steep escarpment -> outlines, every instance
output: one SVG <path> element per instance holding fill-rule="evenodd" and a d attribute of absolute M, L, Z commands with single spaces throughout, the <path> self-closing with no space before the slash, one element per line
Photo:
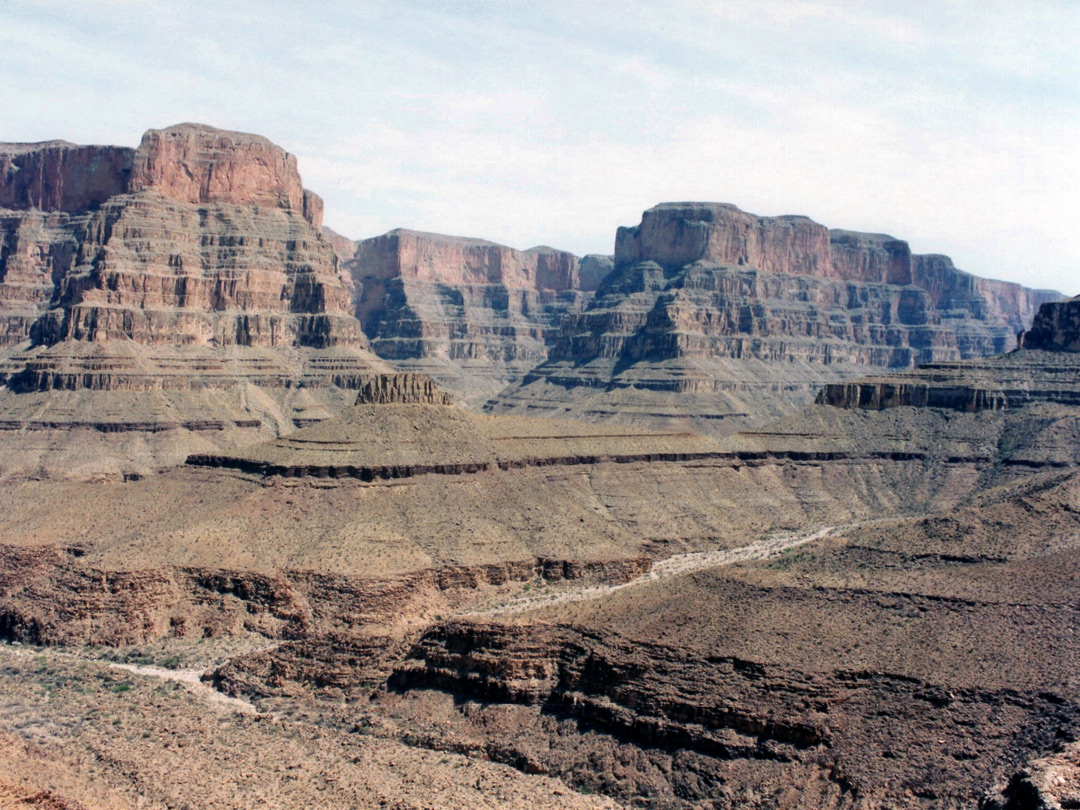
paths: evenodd
<path fill-rule="evenodd" d="M 0 546 L 0 639 L 42 645 L 102 644 L 117 645 L 141 644 L 165 638 L 192 638 L 255 635 L 270 639 L 313 639 L 342 634 L 355 639 L 361 633 L 411 624 L 421 617 L 469 603 L 501 586 L 544 581 L 574 581 L 620 584 L 649 571 L 650 558 L 580 561 L 535 558 L 480 565 L 424 569 L 388 577 L 351 576 L 325 572 L 284 570 L 265 573 L 248 570 L 162 566 L 144 570 L 104 570 L 85 564 L 83 548 Z"/>
<path fill-rule="evenodd" d="M 0 208 L 18 210 L 37 209 L 43 211 L 76 213 L 87 210 L 128 189 L 134 152 L 130 148 L 106 146 L 79 146 L 61 140 L 39 143 L 13 143 L 0 145 Z"/>
<path fill-rule="evenodd" d="M 945 256 L 914 256 L 905 242 L 883 235 L 831 231 L 804 217 L 761 218 L 725 204 L 671 203 L 648 210 L 637 227 L 618 230 L 614 269 L 585 311 L 569 314 L 547 361 L 527 375 L 521 387 L 504 391 L 487 405 L 495 413 L 521 408 L 594 419 L 613 418 L 692 423 L 699 429 L 726 432 L 795 412 L 824 384 L 852 379 L 875 367 L 896 368 L 998 354 L 1010 348 L 1041 303 L 1060 297 L 1057 293 L 1027 290 L 1015 284 L 978 279 L 955 269 Z"/>
<path fill-rule="evenodd" d="M 1040 350 L 1022 350 L 991 358 L 951 363 L 929 363 L 915 370 L 901 374 L 875 375 L 851 382 L 826 384 L 816 398 L 817 403 L 842 408 L 880 409 L 907 406 L 919 408 L 941 408 L 972 412 L 1013 409 L 1040 402 L 1074 405 L 1080 404 L 1080 388 L 1077 384 L 1080 367 L 1080 359 Z"/>
<path fill-rule="evenodd" d="M 1044 304 L 1040 309 L 1034 320 L 1031 328 L 1020 337 L 1019 347 L 1029 349 L 1040 349 L 1052 351 L 1080 352 L 1080 296 L 1063 302 Z"/>
<path fill-rule="evenodd" d="M 1067 301 L 1042 304 L 1030 330 L 1019 335 L 1017 350 L 996 357 L 949 363 L 929 363 L 909 372 L 875 376 L 848 383 L 826 385 L 818 395 L 817 403 L 841 408 L 878 409 L 908 406 L 919 408 L 942 408 L 972 412 L 1021 408 L 1032 403 L 1080 404 L 1080 301 L 1074 298 Z"/>
<path fill-rule="evenodd" d="M 0 412 L 9 425 L 24 426 L 32 413 L 41 423 L 83 425 L 123 423 L 122 412 L 132 403 L 114 392 L 153 391 L 146 406 L 136 403 L 127 420 L 131 425 L 212 423 L 259 430 L 229 437 L 207 434 L 190 449 L 225 441 L 250 441 L 310 421 L 320 408 L 339 408 L 342 390 L 355 390 L 389 367 L 370 354 L 338 270 L 334 247 L 321 233 L 321 200 L 303 188 L 294 157 L 262 137 L 189 124 L 147 132 L 137 150 L 47 143 L 0 148 L 7 167 L 0 181 L 0 334 L 7 347 L 0 357 Z M 159 442 L 150 464 L 180 460 Z M 225 392 L 216 406 L 206 401 L 212 391 Z"/>
<path fill-rule="evenodd" d="M 581 310 L 605 272 L 604 257 L 588 257 L 583 261 L 567 252 L 543 246 L 521 251 L 485 241 L 398 229 L 357 243 L 351 257 L 343 264 L 353 283 L 355 309 L 376 354 L 402 368 L 424 372 L 467 402 L 489 395 L 546 359 L 549 347 L 565 313 Z"/>
<path fill-rule="evenodd" d="M 27 214 L 6 216 L 3 284 L 50 283 L 47 309 L 24 336 L 46 346 L 64 340 L 99 342 L 126 338 L 142 344 L 165 343 L 212 345 L 363 345 L 363 338 L 350 317 L 349 297 L 336 276 L 333 248 L 321 235 L 321 208 L 301 184 L 294 157 L 261 137 L 189 124 L 147 133 L 136 151 L 99 147 L 58 147 L 54 144 L 22 145 L 15 159 L 40 159 L 40 189 L 23 190 L 22 179 L 32 166 L 8 174 L 4 198 L 10 211 L 25 210 Z M 50 159 L 57 150 L 76 156 L 67 161 Z M 48 224 L 64 232 L 64 236 L 41 231 Z M 43 219 L 40 212 L 72 214 Z M 28 261 L 36 254 L 40 257 L 36 267 Z"/>

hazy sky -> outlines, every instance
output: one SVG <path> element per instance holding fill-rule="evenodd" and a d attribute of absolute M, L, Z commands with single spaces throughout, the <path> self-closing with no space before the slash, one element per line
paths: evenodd
<path fill-rule="evenodd" d="M 312 2 L 292 1 L 0 0 L 0 140 L 137 144 L 143 131 L 189 120 L 263 134 L 297 155 L 305 185 L 326 198 L 326 224 L 355 239 L 403 227 L 487 238 L 521 248 L 543 243 L 582 253 L 612 251 L 616 226 L 638 223 L 641 211 L 663 200 L 728 201 L 757 214 L 803 213 L 828 226 L 892 233 L 920 252 L 948 253 L 963 270 L 1080 293 L 1080 2 L 1027 0 L 955 2 L 785 2 L 769 0 L 547 0 Z"/>

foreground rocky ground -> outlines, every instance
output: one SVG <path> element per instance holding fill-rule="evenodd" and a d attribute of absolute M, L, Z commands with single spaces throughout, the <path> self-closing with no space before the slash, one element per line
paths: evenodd
<path fill-rule="evenodd" d="M 428 385 L 394 376 L 370 389 L 367 402 L 290 436 L 127 482 L 21 481 L 0 489 L 0 631 L 3 635 L 0 789 L 11 807 L 327 807 L 1002 808 L 1076 806 L 1080 717 L 1076 591 L 1080 514 L 1075 357 L 1042 346 L 995 361 L 861 381 L 769 429 L 719 442 L 683 435 L 470 415 L 439 399 Z M 1070 323 L 1067 312 L 1042 320 L 1050 331 Z"/>
<path fill-rule="evenodd" d="M 285 643 L 243 632 L 217 639 L 164 639 L 132 647 L 3 647 L 2 783 L 32 806 L 130 806 L 587 807 L 672 807 L 1035 807 L 1030 801 L 1076 801 L 1075 740 L 1080 727 L 1075 559 L 1080 527 L 1080 475 L 1052 470 L 979 493 L 946 513 L 865 521 L 782 537 L 746 550 L 685 555 L 620 585 L 530 580 L 513 592 L 484 590 L 485 600 L 412 625 L 317 632 Z"/>

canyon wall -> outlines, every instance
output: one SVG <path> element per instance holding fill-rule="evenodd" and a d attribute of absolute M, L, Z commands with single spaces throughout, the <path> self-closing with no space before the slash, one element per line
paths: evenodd
<path fill-rule="evenodd" d="M 817 396 L 816 403 L 849 409 L 878 410 L 897 407 L 938 408 L 973 412 L 1020 408 L 1033 403 L 1078 405 L 1080 400 L 1080 297 L 1069 300 L 1042 304 L 1031 328 L 1018 336 L 1018 349 L 1003 355 L 977 360 L 929 363 L 915 370 L 873 376 L 847 383 L 826 385 Z"/>
<path fill-rule="evenodd" d="M 63 423 L 131 430 L 157 425 L 223 425 L 247 429 L 246 440 L 265 438 L 311 420 L 355 399 L 337 392 L 360 389 L 372 375 L 392 371 L 372 354 L 353 314 L 350 289 L 341 278 L 333 245 L 321 232 L 322 200 L 303 188 L 294 156 L 262 137 L 191 124 L 148 131 L 137 149 L 49 143 L 0 146 L 0 418 L 20 432 L 36 420 L 63 432 Z M 224 433 L 204 431 L 200 449 L 216 445 Z M 157 400 L 112 396 L 119 392 L 154 391 Z M 227 399 L 213 402 L 213 391 L 232 390 Z M 186 453 L 174 447 L 167 458 L 181 462 Z"/>
<path fill-rule="evenodd" d="M 1080 296 L 1061 302 L 1044 304 L 1040 309 L 1030 329 L 1021 336 L 1019 342 L 1021 347 L 1029 349 L 1040 349 L 1056 351 L 1080 352 Z"/>
<path fill-rule="evenodd" d="M 585 419 L 636 412 L 641 420 L 668 422 L 690 419 L 696 428 L 726 433 L 793 412 L 810 401 L 821 385 L 848 381 L 876 368 L 909 368 L 926 363 L 989 356 L 1009 350 L 1041 304 L 1061 298 L 1060 294 L 975 277 L 956 269 L 946 256 L 914 256 L 906 242 L 887 236 L 828 229 L 804 217 L 756 217 L 727 204 L 667 202 L 645 212 L 640 226 L 618 229 L 613 269 L 584 311 L 568 313 L 546 362 L 530 372 L 518 389 L 508 389 L 487 404 L 491 411 L 562 412 Z"/>
<path fill-rule="evenodd" d="M 321 200 L 303 189 L 293 156 L 261 137 L 189 124 L 148 132 L 137 150 L 56 144 L 18 145 L 0 153 L 9 164 L 0 188 L 0 200 L 9 213 L 0 219 L 3 243 L 0 270 L 0 299 L 11 312 L 0 310 L 7 344 L 28 338 L 40 346 L 67 340 L 98 342 L 127 338 L 141 344 L 280 346 L 365 345 L 358 326 L 352 321 L 348 293 L 337 277 L 333 247 L 321 235 Z"/>
<path fill-rule="evenodd" d="M 468 403 L 484 398 L 544 361 L 564 315 L 582 309 L 606 272 L 604 257 L 588 257 L 583 261 L 568 252 L 543 246 L 521 251 L 486 241 L 399 229 L 355 244 L 353 255 L 344 262 L 353 283 L 354 307 L 375 353 L 402 368 L 426 373 Z"/>

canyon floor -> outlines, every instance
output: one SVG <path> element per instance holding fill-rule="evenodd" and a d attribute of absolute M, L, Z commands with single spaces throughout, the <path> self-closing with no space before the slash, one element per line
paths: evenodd
<path fill-rule="evenodd" d="M 449 405 L 363 405 L 285 438 L 126 481 L 16 480 L 0 489 L 0 629 L 7 641 L 0 650 L 0 793 L 9 807 L 273 807 L 1010 808 L 1075 805 L 1080 702 L 1076 551 L 1080 541 L 1080 476 L 1072 449 L 1080 417 L 1070 405 L 1038 402 L 1013 409 L 970 412 L 903 406 L 877 410 L 816 405 L 766 430 L 720 440 L 592 426 L 468 415 Z M 400 444 L 406 464 L 386 466 L 385 451 Z M 417 429 L 431 441 L 407 443 Z"/>

